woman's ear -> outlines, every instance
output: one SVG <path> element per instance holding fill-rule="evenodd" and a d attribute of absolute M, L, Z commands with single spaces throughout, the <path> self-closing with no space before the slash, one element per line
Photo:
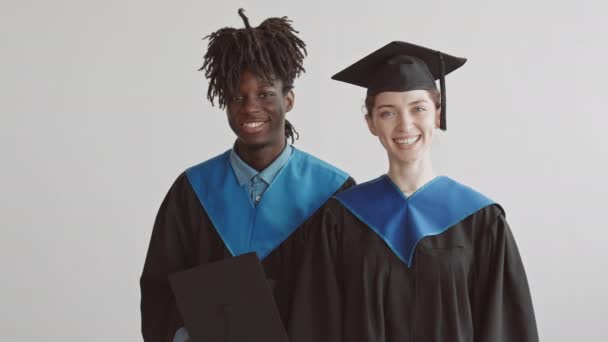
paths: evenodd
<path fill-rule="evenodd" d="M 375 124 L 373 120 L 372 116 L 373 115 L 368 113 L 368 114 L 365 115 L 365 119 L 369 130 L 372 135 L 377 136 L 377 134 Z"/>
<path fill-rule="evenodd" d="M 441 107 L 438 109 L 436 109 L 435 114 L 435 128 L 440 128 L 441 126 Z"/>

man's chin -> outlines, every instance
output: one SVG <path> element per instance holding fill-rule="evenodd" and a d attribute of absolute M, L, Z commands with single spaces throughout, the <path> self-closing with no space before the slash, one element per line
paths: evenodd
<path fill-rule="evenodd" d="M 255 150 L 262 149 L 269 146 L 269 144 L 267 140 L 261 139 L 257 139 L 249 137 L 248 138 L 240 137 L 239 136 L 237 144 L 241 147 L 250 150 Z"/>

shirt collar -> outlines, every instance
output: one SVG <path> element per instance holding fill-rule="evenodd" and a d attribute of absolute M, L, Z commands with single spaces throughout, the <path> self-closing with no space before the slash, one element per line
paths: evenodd
<path fill-rule="evenodd" d="M 234 145 L 230 153 L 230 163 L 236 175 L 239 185 L 243 186 L 249 182 L 253 178 L 257 176 L 267 184 L 270 185 L 279 172 L 289 159 L 293 151 L 293 146 L 286 144 L 286 146 L 279 156 L 266 168 L 260 172 L 254 169 L 244 162 L 237 154 Z"/>

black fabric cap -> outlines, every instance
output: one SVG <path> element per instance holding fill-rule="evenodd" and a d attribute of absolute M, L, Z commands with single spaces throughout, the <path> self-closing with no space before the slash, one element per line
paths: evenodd
<path fill-rule="evenodd" d="M 446 110 L 445 91 L 445 83 L 444 76 L 457 69 L 465 63 L 466 59 L 453 56 L 431 49 L 409 43 L 398 41 L 393 41 L 356 62 L 333 76 L 332 79 L 356 85 L 367 88 L 367 95 L 372 96 L 385 91 L 404 91 L 426 89 L 436 89 L 435 80 L 440 80 L 441 84 L 442 120 L 442 130 L 446 128 L 445 114 Z"/>
<path fill-rule="evenodd" d="M 267 281 L 261 264 L 255 253 L 249 253 L 244 255 L 204 265 L 170 275 L 169 280 L 186 327 L 193 342 L 214 341 L 229 341 L 238 342 L 243 341 L 288 342 L 288 338 L 280 318 L 271 290 Z"/>

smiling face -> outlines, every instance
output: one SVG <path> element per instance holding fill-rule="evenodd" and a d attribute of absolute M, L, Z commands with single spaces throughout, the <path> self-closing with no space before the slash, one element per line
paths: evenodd
<path fill-rule="evenodd" d="M 285 144 L 285 114 L 293 108 L 294 96 L 291 90 L 284 92 L 284 86 L 281 80 L 265 81 L 249 71 L 244 71 L 241 75 L 237 92 L 227 97 L 227 114 L 230 127 L 237 136 L 237 146 L 242 146 L 248 149 L 258 149 L 265 148 L 271 151 L 281 151 Z"/>
<path fill-rule="evenodd" d="M 439 109 L 427 90 L 413 90 L 404 92 L 381 92 L 374 97 L 370 112 L 366 116 L 366 120 L 371 133 L 378 137 L 387 152 L 391 163 L 407 164 L 419 161 L 429 161 L 434 130 L 439 127 L 440 120 Z"/>

